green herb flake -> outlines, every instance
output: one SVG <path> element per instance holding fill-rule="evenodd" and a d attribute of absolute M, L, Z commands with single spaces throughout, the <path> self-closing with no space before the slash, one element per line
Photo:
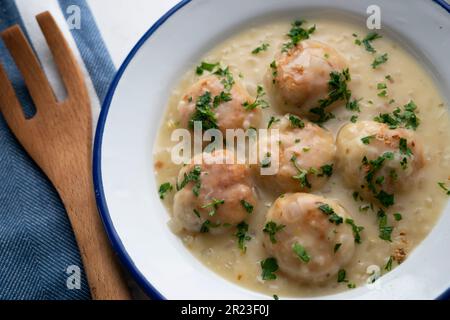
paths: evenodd
<path fill-rule="evenodd" d="M 254 206 L 248 202 L 242 199 L 240 202 L 241 204 L 248 214 L 251 214 L 253 212 Z"/>
<path fill-rule="evenodd" d="M 362 41 L 362 43 L 367 51 L 371 53 L 375 53 L 376 51 L 373 47 L 372 45 L 372 41 L 382 38 L 382 36 L 381 36 L 375 32 L 370 32 L 372 33 L 367 34 L 365 38 Z"/>
<path fill-rule="evenodd" d="M 273 124 L 281 121 L 279 120 L 281 119 L 276 118 L 273 116 L 272 115 L 268 123 L 267 129 L 270 129 Z"/>
<path fill-rule="evenodd" d="M 355 242 L 359 244 L 361 243 L 361 237 L 360 233 L 364 230 L 364 227 L 360 226 L 358 226 L 355 224 L 353 219 L 347 218 L 345 221 L 345 223 L 351 226 L 354 236 Z"/>
<path fill-rule="evenodd" d="M 319 106 L 313 108 L 308 111 L 317 116 L 318 116 L 317 123 L 323 123 L 335 117 L 335 115 L 327 111 L 325 109 L 337 101 L 342 100 L 347 104 L 350 102 L 351 94 L 350 89 L 349 91 L 347 84 L 351 79 L 348 67 L 341 72 L 334 71 L 330 73 L 330 79 L 328 83 L 328 88 L 329 92 L 327 97 L 318 101 Z"/>
<path fill-rule="evenodd" d="M 329 221 L 337 225 L 341 224 L 343 222 L 343 218 L 336 214 L 333 208 L 327 204 L 321 204 L 319 207 L 320 210 L 324 213 L 329 216 Z"/>
<path fill-rule="evenodd" d="M 361 138 L 362 143 L 367 145 L 370 144 L 370 140 L 375 138 L 375 135 L 370 135 L 372 136 L 368 136 Z"/>
<path fill-rule="evenodd" d="M 210 221 L 211 220 L 207 220 L 203 222 L 200 229 L 200 233 L 207 233 L 209 232 L 211 228 L 216 228 L 220 226 L 220 224 L 215 224 Z"/>
<path fill-rule="evenodd" d="M 331 177 L 333 173 L 333 164 L 326 164 L 320 167 L 320 173 L 316 176 L 321 177 L 325 177 L 323 176 L 330 177 Z"/>
<path fill-rule="evenodd" d="M 257 90 L 257 95 L 253 103 L 249 103 L 248 101 L 245 102 L 241 105 L 246 109 L 244 110 L 250 111 L 255 109 L 258 107 L 260 107 L 264 109 L 269 107 L 268 102 L 263 99 L 262 99 L 266 94 L 263 87 L 260 85 L 258 85 Z"/>
<path fill-rule="evenodd" d="M 399 144 L 399 148 L 401 153 L 407 155 L 409 157 L 413 154 L 411 150 L 408 146 L 407 139 L 403 138 L 400 138 Z"/>
<path fill-rule="evenodd" d="M 383 206 L 387 208 L 387 207 L 392 206 L 395 202 L 394 195 L 388 193 L 383 190 L 381 190 L 375 197 Z"/>
<path fill-rule="evenodd" d="M 307 263 L 310 261 L 310 257 L 306 250 L 303 246 L 296 242 L 296 243 L 293 244 L 292 249 L 293 251 L 300 260 L 306 263 Z"/>
<path fill-rule="evenodd" d="M 232 96 L 231 93 L 222 91 L 219 95 L 214 97 L 213 103 L 213 107 L 216 108 L 221 104 L 227 102 L 231 101 L 232 100 Z"/>
<path fill-rule="evenodd" d="M 284 227 L 285 229 L 285 225 L 278 225 L 274 222 L 272 221 L 268 221 L 270 222 L 267 222 L 263 230 L 263 232 L 268 234 L 269 236 L 270 241 L 275 244 L 277 241 L 275 236 L 277 232 L 281 231 Z"/>
<path fill-rule="evenodd" d="M 446 185 L 444 182 L 438 182 L 438 186 L 447 193 L 446 194 L 446 195 L 450 195 L 450 190 Z"/>
<path fill-rule="evenodd" d="M 161 184 L 158 191 L 160 198 L 160 199 L 164 199 L 164 198 L 166 194 L 167 193 L 173 190 L 173 186 L 168 182 Z"/>
<path fill-rule="evenodd" d="M 282 45 L 282 52 L 286 52 L 298 45 L 299 42 L 303 40 L 309 39 L 311 34 L 315 32 L 316 28 L 316 26 L 315 25 L 307 29 L 303 28 L 302 25 L 306 22 L 302 20 L 298 20 L 294 22 L 293 22 L 291 26 L 291 28 L 288 34 L 287 35 L 290 39 L 290 41 Z"/>
<path fill-rule="evenodd" d="M 402 219 L 402 215 L 399 213 L 394 213 L 393 215 L 395 220 L 397 221 L 401 221 Z"/>
<path fill-rule="evenodd" d="M 376 57 L 372 63 L 372 67 L 373 69 L 377 69 L 380 65 L 386 63 L 388 60 L 388 54 L 386 53 L 382 55 Z"/>
<path fill-rule="evenodd" d="M 194 195 L 198 197 L 201 185 L 201 179 L 200 181 L 201 171 L 201 166 L 197 165 L 188 173 L 184 173 L 184 176 L 182 182 L 178 185 L 177 183 L 177 189 L 178 191 L 184 188 L 188 183 L 193 182 L 195 183 L 193 189 L 193 191 Z"/>
<path fill-rule="evenodd" d="M 389 259 L 386 264 L 384 268 L 384 270 L 389 271 L 391 271 L 392 270 L 393 258 L 394 257 L 390 256 Z"/>
<path fill-rule="evenodd" d="M 189 126 L 192 130 L 194 127 L 194 122 L 201 122 L 203 130 L 213 129 L 217 129 L 218 127 L 216 114 L 213 112 L 211 102 L 212 104 L 212 100 L 211 93 L 207 91 L 201 96 L 197 99 L 194 113 L 192 115 L 189 121 Z"/>
<path fill-rule="evenodd" d="M 261 276 L 263 280 L 275 280 L 277 277 L 275 273 L 278 269 L 277 259 L 271 257 L 264 260 L 260 262 L 262 272 Z"/>
<path fill-rule="evenodd" d="M 301 129 L 305 127 L 305 124 L 302 119 L 301 119 L 297 116 L 293 115 L 289 115 L 289 119 L 290 123 L 293 128 L 301 128 Z"/>
<path fill-rule="evenodd" d="M 274 78 L 276 78 L 278 74 L 276 61 L 275 60 L 271 62 L 270 67 L 272 70 L 272 76 L 273 78 L 272 83 L 274 84 L 276 83 L 276 79 Z"/>
<path fill-rule="evenodd" d="M 213 198 L 211 202 L 206 204 L 201 207 L 203 209 L 208 208 L 212 208 L 210 212 L 208 213 L 210 217 L 215 215 L 217 210 L 219 206 L 225 203 L 225 200 L 220 200 Z"/>
<path fill-rule="evenodd" d="M 220 66 L 220 64 L 219 63 L 215 63 L 201 62 L 201 63 L 196 69 L 196 74 L 199 75 L 203 75 L 204 71 L 212 72 Z"/>
<path fill-rule="evenodd" d="M 267 50 L 270 46 L 270 44 L 268 43 L 262 43 L 261 45 L 254 49 L 251 53 L 255 55 L 259 54 L 260 52 L 267 51 Z"/>
<path fill-rule="evenodd" d="M 346 279 L 346 271 L 344 269 L 340 269 L 338 272 L 337 281 L 338 283 L 347 282 L 349 281 L 347 280 Z"/>
<path fill-rule="evenodd" d="M 392 242 L 391 238 L 392 230 L 393 232 L 393 228 L 392 226 L 388 226 L 388 222 L 386 212 L 385 214 L 384 210 L 380 209 L 377 214 L 378 218 L 379 226 L 379 238 L 386 241 Z"/>
<path fill-rule="evenodd" d="M 297 170 L 298 174 L 294 176 L 292 176 L 292 178 L 299 181 L 300 183 L 301 188 L 305 188 L 305 187 L 310 189 L 312 187 L 309 181 L 307 176 L 308 174 L 308 170 L 303 169 L 299 167 L 298 168 L 297 161 L 296 163 L 297 157 L 294 155 L 293 155 L 290 160 L 293 164 L 294 166 Z"/>
<path fill-rule="evenodd" d="M 251 238 L 248 234 L 249 225 L 245 222 L 243 221 L 237 225 L 237 231 L 235 235 L 237 237 L 238 241 L 238 247 L 244 252 L 246 252 L 246 249 L 245 242 L 251 240 Z"/>

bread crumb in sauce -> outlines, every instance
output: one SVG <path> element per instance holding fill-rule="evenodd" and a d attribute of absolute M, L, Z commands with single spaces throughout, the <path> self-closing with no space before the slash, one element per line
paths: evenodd
<path fill-rule="evenodd" d="M 230 226 L 227 232 L 189 233 L 171 220 L 170 228 L 179 235 L 190 252 L 212 270 L 227 279 L 245 287 L 272 296 L 274 291 L 280 296 L 298 297 L 327 295 L 366 285 L 368 266 L 378 266 L 383 274 L 389 272 L 389 260 L 394 270 L 427 235 L 439 218 L 448 197 L 436 183 L 443 181 L 448 184 L 450 168 L 450 123 L 446 105 L 430 76 L 421 64 L 385 34 L 369 43 L 377 52 L 368 52 L 363 44 L 355 44 L 356 39 L 363 40 L 368 33 L 364 26 L 338 20 L 312 19 L 301 26 L 307 28 L 315 24 L 317 28 L 310 35 L 310 40 L 326 44 L 333 49 L 322 55 L 330 66 L 335 51 L 343 57 L 349 69 L 351 80 L 347 82 L 351 97 L 342 97 L 324 111 L 333 113 L 334 117 L 321 124 L 336 139 L 340 129 L 347 124 L 370 121 L 382 114 L 392 114 L 397 107 L 402 108 L 412 100 L 417 106 L 415 113 L 421 122 L 416 130 L 410 129 L 423 147 L 423 166 L 409 175 L 413 182 L 407 184 L 407 192 L 395 192 L 395 202 L 391 205 L 388 197 L 379 197 L 389 206 L 383 207 L 377 199 L 370 199 L 366 196 L 367 188 L 348 187 L 335 159 L 332 176 L 326 179 L 324 185 L 310 192 L 326 199 L 336 199 L 351 217 L 351 222 L 344 218 L 338 228 L 347 228 L 354 237 L 359 232 L 360 243 L 351 243 L 355 253 L 340 267 L 339 274 L 325 275 L 326 280 L 319 283 L 296 281 L 280 269 L 286 262 L 276 265 L 265 263 L 266 278 L 274 274 L 277 279 L 263 280 L 261 262 L 271 257 L 268 252 L 268 232 L 262 232 L 266 224 L 266 215 L 273 203 L 282 193 L 254 178 L 252 187 L 257 199 L 250 214 L 246 214 L 246 225 L 241 225 L 239 236 L 236 226 Z M 269 108 L 258 110 L 259 128 L 266 128 L 271 118 L 282 119 L 285 114 L 294 110 L 277 97 L 280 76 L 274 63 L 285 44 L 290 40 L 286 35 L 291 28 L 291 21 L 280 20 L 244 30 L 214 47 L 184 74 L 180 74 L 180 81 L 169 98 L 164 121 L 159 133 L 154 151 L 155 172 L 158 184 L 169 182 L 174 186 L 173 191 L 163 201 L 172 217 L 178 172 L 182 168 L 170 162 L 170 150 L 176 143 L 170 140 L 172 129 L 182 126 L 178 106 L 190 87 L 200 79 L 209 75 L 207 71 L 200 77 L 196 72 L 196 67 L 202 61 L 228 66 L 235 79 L 252 98 L 256 97 L 258 85 L 263 87 Z M 376 134 L 366 147 L 371 151 L 372 143 L 384 143 L 395 151 L 395 156 L 402 155 L 397 149 L 401 136 Z M 298 263 L 318 262 L 306 244 L 293 241 Z M 303 100 L 313 108 L 316 91 L 312 91 L 306 96 L 293 96 L 289 98 Z M 324 216 L 317 215 L 318 219 L 340 220 L 327 207 L 323 207 Z M 389 59 L 373 68 L 374 59 L 386 53 Z M 296 114 L 305 121 L 311 116 L 306 108 Z M 330 241 L 329 246 L 337 255 L 344 248 Z M 299 154 L 314 152 L 314 145 L 299 148 Z M 251 52 L 263 43 L 270 44 L 256 55 Z M 309 73 L 301 66 L 293 66 L 302 76 Z M 407 140 L 405 152 L 416 147 L 415 139 L 411 145 Z M 355 159 L 354 168 L 361 166 L 361 159 Z M 394 219 L 394 213 L 401 213 L 401 220 Z M 349 145 L 346 150 L 351 154 L 353 148 Z M 328 239 L 335 238 L 332 229 Z M 235 114 L 236 118 L 242 119 L 241 114 Z M 344 66 L 339 59 L 336 64 Z M 239 248 L 239 238 L 243 245 Z M 208 230 L 213 230 L 211 223 Z"/>

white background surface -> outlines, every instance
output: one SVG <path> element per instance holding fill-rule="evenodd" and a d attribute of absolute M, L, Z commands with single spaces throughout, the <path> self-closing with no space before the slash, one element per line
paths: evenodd
<path fill-rule="evenodd" d="M 179 2 L 179 0 L 87 0 L 89 5 L 116 67 L 118 68 L 128 53 L 144 33 L 165 13 Z"/>

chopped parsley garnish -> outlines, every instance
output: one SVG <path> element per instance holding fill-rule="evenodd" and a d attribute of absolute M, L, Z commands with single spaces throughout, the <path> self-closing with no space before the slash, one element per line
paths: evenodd
<path fill-rule="evenodd" d="M 279 300 L 279 298 L 275 293 L 273 296 L 274 300 Z"/>
<path fill-rule="evenodd" d="M 312 187 L 310 183 L 307 178 L 308 170 L 303 169 L 299 167 L 298 168 L 297 161 L 296 163 L 297 158 L 294 154 L 290 160 L 293 164 L 296 169 L 297 169 L 298 173 L 297 175 L 291 177 L 294 178 L 292 179 L 299 180 L 301 188 L 310 188 Z"/>
<path fill-rule="evenodd" d="M 346 105 L 346 109 L 350 110 L 348 111 L 360 112 L 359 102 L 363 99 L 355 99 L 351 101 L 349 101 Z"/>
<path fill-rule="evenodd" d="M 288 34 L 287 35 L 290 39 L 290 41 L 282 45 L 282 52 L 286 52 L 290 49 L 296 46 L 300 41 L 304 40 L 309 39 L 310 35 L 316 30 L 316 26 L 315 25 L 307 29 L 303 28 L 302 25 L 306 22 L 303 20 L 298 20 L 294 22 L 293 22 L 291 26 L 291 28 Z"/>
<path fill-rule="evenodd" d="M 310 261 L 310 257 L 306 250 L 303 246 L 296 242 L 296 243 L 293 244 L 292 249 L 299 259 L 304 262 L 307 263 Z"/>
<path fill-rule="evenodd" d="M 374 69 L 378 68 L 381 64 L 386 63 L 388 60 L 388 54 L 386 53 L 382 55 L 376 57 L 372 63 L 372 68 Z"/>
<path fill-rule="evenodd" d="M 358 44 L 361 44 L 362 43 L 367 51 L 371 53 L 375 53 L 377 51 L 373 48 L 372 44 L 372 41 L 382 38 L 382 36 L 381 36 L 375 32 L 371 32 Z"/>
<path fill-rule="evenodd" d="M 327 164 L 320 167 L 320 173 L 316 176 L 320 177 L 327 176 L 327 177 L 331 177 L 333 173 L 333 164 Z"/>
<path fill-rule="evenodd" d="M 348 280 L 346 278 L 346 271 L 344 269 L 340 269 L 338 272 L 337 281 L 339 283 L 344 282 L 348 282 Z"/>
<path fill-rule="evenodd" d="M 177 183 L 177 189 L 178 191 L 182 189 L 190 182 L 195 182 L 193 189 L 193 191 L 194 195 L 198 196 L 199 194 L 200 189 L 201 185 L 200 177 L 201 173 L 201 166 L 197 165 L 188 173 L 184 173 L 184 176 L 182 182 L 178 185 Z"/>
<path fill-rule="evenodd" d="M 267 128 L 270 129 L 271 126 L 275 123 L 279 122 L 281 120 L 277 118 L 276 118 L 273 116 L 271 116 L 270 120 L 269 120 Z"/>
<path fill-rule="evenodd" d="M 285 225 L 278 225 L 274 222 L 272 221 L 268 221 L 270 222 L 267 222 L 263 230 L 263 232 L 268 234 L 269 236 L 269 238 L 272 243 L 276 243 L 277 241 L 275 235 L 278 232 L 285 228 Z"/>
<path fill-rule="evenodd" d="M 391 82 L 393 82 L 393 79 L 391 75 L 386 75 L 385 78 L 386 79 L 390 81 Z"/>
<path fill-rule="evenodd" d="M 407 139 L 403 138 L 400 138 L 399 144 L 399 148 L 401 153 L 404 154 L 409 157 L 410 156 L 412 155 L 412 151 L 411 150 L 408 146 Z"/>
<path fill-rule="evenodd" d="M 275 273 L 278 269 L 277 259 L 273 258 L 268 258 L 264 260 L 260 262 L 260 263 L 262 270 L 262 275 L 261 275 L 263 280 L 275 280 L 277 277 Z"/>
<path fill-rule="evenodd" d="M 210 230 L 210 228 L 216 228 L 220 226 L 220 224 L 215 224 L 210 221 L 211 220 L 205 220 L 201 226 L 200 231 L 202 233 L 208 233 Z"/>
<path fill-rule="evenodd" d="M 352 115 L 352 118 L 351 116 L 350 120 L 352 123 L 356 123 L 358 119 L 358 116 L 356 115 Z"/>
<path fill-rule="evenodd" d="M 261 45 L 254 49 L 251 53 L 255 55 L 263 51 L 266 51 L 270 46 L 270 44 L 268 43 L 262 43 Z"/>
<path fill-rule="evenodd" d="M 378 218 L 379 226 L 379 238 L 380 238 L 387 241 L 392 242 L 391 238 L 392 230 L 393 232 L 393 227 L 387 225 L 388 219 L 387 221 L 387 216 L 384 210 L 380 209 L 377 214 Z"/>
<path fill-rule="evenodd" d="M 231 101 L 232 99 L 231 93 L 222 91 L 219 95 L 214 97 L 213 103 L 213 107 L 216 108 L 222 103 Z"/>
<path fill-rule="evenodd" d="M 293 115 L 289 115 L 289 119 L 290 123 L 293 128 L 304 128 L 305 126 L 305 124 L 302 119 L 301 119 L 297 116 Z"/>
<path fill-rule="evenodd" d="M 194 127 L 194 123 L 197 121 L 201 122 L 203 130 L 213 129 L 217 129 L 218 127 L 216 114 L 212 110 L 211 104 L 212 100 L 211 93 L 207 91 L 201 96 L 197 100 L 195 110 L 191 117 L 189 121 L 189 126 L 192 130 Z"/>
<path fill-rule="evenodd" d="M 394 257 L 390 256 L 389 259 L 386 264 L 384 268 L 386 271 L 390 271 L 392 270 L 393 258 Z"/>
<path fill-rule="evenodd" d="M 380 97 L 386 97 L 387 95 L 387 85 L 384 83 L 378 83 L 377 85 L 377 89 L 380 90 L 377 95 Z"/>
<path fill-rule="evenodd" d="M 244 200 L 239 201 L 249 215 L 250 214 L 253 212 L 254 206 L 248 202 Z"/>
<path fill-rule="evenodd" d="M 438 182 L 439 187 L 445 191 L 447 195 L 450 195 L 450 190 L 446 185 L 444 182 Z"/>
<path fill-rule="evenodd" d="M 237 237 L 238 241 L 238 246 L 244 253 L 246 250 L 245 242 L 251 240 L 251 237 L 247 234 L 249 226 L 246 222 L 243 221 L 237 225 L 237 231 L 235 235 Z"/>
<path fill-rule="evenodd" d="M 402 219 L 402 215 L 399 213 L 394 213 L 393 215 L 395 220 L 397 221 L 401 221 Z"/>
<path fill-rule="evenodd" d="M 382 190 L 374 197 L 386 208 L 394 204 L 394 195 L 388 193 L 383 190 Z"/>
<path fill-rule="evenodd" d="M 347 105 L 350 103 L 351 93 L 347 86 L 347 81 L 348 83 L 351 79 L 348 67 L 341 72 L 334 71 L 330 73 L 330 79 L 328 83 L 328 87 L 329 91 L 327 98 L 318 100 L 318 104 L 320 105 L 309 110 L 309 112 L 319 117 L 316 122 L 321 123 L 325 122 L 335 117 L 332 113 L 326 111 L 326 108 L 333 104 L 335 102 L 341 100 L 345 101 Z M 350 109 L 353 106 L 349 106 Z"/>
<path fill-rule="evenodd" d="M 319 207 L 320 210 L 329 217 L 329 222 L 333 223 L 337 225 L 343 223 L 343 218 L 336 214 L 333 208 L 327 204 L 321 204 Z"/>
<path fill-rule="evenodd" d="M 387 88 L 387 85 L 384 83 L 378 83 L 377 85 L 377 89 L 380 90 L 382 90 Z"/>
<path fill-rule="evenodd" d="M 220 64 L 219 63 L 215 63 L 201 62 L 201 63 L 196 69 L 197 76 L 198 75 L 203 75 L 204 71 L 212 72 L 220 66 Z"/>
<path fill-rule="evenodd" d="M 351 226 L 354 236 L 355 242 L 359 244 L 361 243 L 361 237 L 360 232 L 364 230 L 364 227 L 360 226 L 358 226 L 355 224 L 353 219 L 347 218 L 345 221 L 345 223 Z"/>
<path fill-rule="evenodd" d="M 375 135 L 372 135 L 368 136 L 361 138 L 361 141 L 364 142 L 362 143 L 367 145 L 370 144 L 370 140 L 375 138 Z"/>
<path fill-rule="evenodd" d="M 167 192 L 169 192 L 173 190 L 173 186 L 168 182 L 167 182 L 160 185 L 158 193 L 159 193 L 160 199 L 164 199 L 165 196 Z"/>
<path fill-rule="evenodd" d="M 394 129 L 400 126 L 404 126 L 406 128 L 416 130 L 420 123 L 420 119 L 416 116 L 415 112 L 418 106 L 411 100 L 409 103 L 403 106 L 403 112 L 399 107 L 394 110 L 391 115 L 390 113 L 381 114 L 373 119 L 375 121 L 388 124 L 391 129 Z"/>
<path fill-rule="evenodd" d="M 336 243 L 333 250 L 335 254 L 338 250 L 339 250 L 342 245 L 342 243 Z"/>
<path fill-rule="evenodd" d="M 388 207 L 394 204 L 394 195 L 386 192 L 382 190 L 377 191 L 376 184 L 380 184 L 384 182 L 384 178 L 375 178 L 376 173 L 381 169 L 383 165 L 386 160 L 391 160 L 394 158 L 394 154 L 391 152 L 386 152 L 374 160 L 369 160 L 365 156 L 362 161 L 363 165 L 366 166 L 367 173 L 364 179 L 367 181 L 369 190 L 370 190 L 384 207 Z"/>
<path fill-rule="evenodd" d="M 211 202 L 202 206 L 201 208 L 203 209 L 208 208 L 212 208 L 210 212 L 209 213 L 208 212 L 209 216 L 214 216 L 216 213 L 217 208 L 218 210 L 219 205 L 221 205 L 225 203 L 225 200 L 220 200 L 213 198 Z"/>
<path fill-rule="evenodd" d="M 222 83 L 223 84 L 226 91 L 230 91 L 235 82 L 233 76 L 229 70 L 229 67 L 224 68 L 220 67 L 213 73 L 216 75 L 222 78 L 221 84 Z"/>
<path fill-rule="evenodd" d="M 272 79 L 273 84 L 277 83 L 276 82 L 276 79 L 274 78 L 276 78 L 278 74 L 276 61 L 275 60 L 271 62 L 270 67 L 272 70 L 273 81 Z"/>
<path fill-rule="evenodd" d="M 257 90 L 257 95 L 254 102 L 252 103 L 247 102 L 247 101 L 242 104 L 242 105 L 247 111 L 252 110 L 258 107 L 264 108 L 268 108 L 269 107 L 268 102 L 261 98 L 265 96 L 265 94 L 266 94 L 263 87 L 260 85 L 258 85 Z"/>

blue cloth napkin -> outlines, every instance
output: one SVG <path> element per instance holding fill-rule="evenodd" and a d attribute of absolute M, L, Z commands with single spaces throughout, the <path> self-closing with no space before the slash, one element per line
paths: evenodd
<path fill-rule="evenodd" d="M 90 293 L 84 274 L 80 256 L 67 214 L 56 191 L 46 177 L 20 145 L 9 129 L 2 115 L 0 113 L 0 299 L 90 299 Z M 58 0 L 61 11 L 67 17 L 67 7 L 74 4 L 80 8 L 83 26 L 80 30 L 72 29 L 71 33 L 90 77 L 99 101 L 103 100 L 110 82 L 115 72 L 115 68 L 107 51 L 88 6 L 84 0 Z M 34 114 L 34 108 L 23 81 L 12 59 L 1 40 L 0 42 L 0 61 L 6 70 L 27 115 Z M 20 12 L 14 0 L 0 0 L 0 31 L 18 23 L 26 33 Z M 73 265 L 81 269 L 81 287 L 66 285 L 73 273 Z"/>

